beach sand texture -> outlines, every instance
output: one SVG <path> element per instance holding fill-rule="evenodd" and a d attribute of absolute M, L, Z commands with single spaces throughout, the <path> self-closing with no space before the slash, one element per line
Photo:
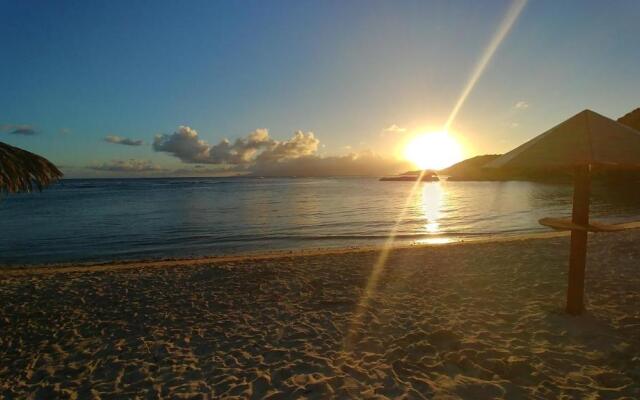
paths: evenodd
<path fill-rule="evenodd" d="M 366 306 L 357 307 L 378 254 L 372 251 L 271 258 L 250 258 L 191 265 L 118 269 L 110 267 L 79 272 L 0 274 L 0 398 L 258 398 L 345 398 L 524 399 L 640 399 L 640 231 L 635 230 L 591 237 L 586 286 L 587 314 L 578 318 L 564 315 L 568 237 L 504 242 L 421 247 L 393 251 Z"/>

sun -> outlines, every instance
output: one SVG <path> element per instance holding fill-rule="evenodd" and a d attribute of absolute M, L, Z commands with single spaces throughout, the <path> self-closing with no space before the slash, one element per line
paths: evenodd
<path fill-rule="evenodd" d="M 461 160 L 462 156 L 461 147 L 458 142 L 445 131 L 437 131 L 417 135 L 407 143 L 404 152 L 404 157 L 421 169 L 440 169 L 445 168 Z"/>

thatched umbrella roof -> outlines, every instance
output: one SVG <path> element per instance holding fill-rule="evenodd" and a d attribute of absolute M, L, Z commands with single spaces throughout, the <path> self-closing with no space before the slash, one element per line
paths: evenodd
<path fill-rule="evenodd" d="M 600 168 L 609 169 L 640 169 L 640 132 L 628 126 L 601 115 L 591 110 L 584 110 L 563 122 L 520 146 L 485 165 L 486 168 L 505 168 L 532 169 L 567 168 L 589 165 Z"/>
<path fill-rule="evenodd" d="M 640 108 L 636 108 L 636 109 L 632 111 L 617 119 L 617 121 L 632 128 L 640 131 Z"/>
<path fill-rule="evenodd" d="M 62 177 L 62 173 L 53 163 L 42 157 L 28 151 L 0 142 L 0 192 L 10 193 L 21 192 L 30 192 L 35 189 L 39 190 Z"/>
<path fill-rule="evenodd" d="M 640 132 L 628 126 L 610 119 L 590 110 L 584 110 L 556 126 L 485 165 L 488 168 L 509 168 L 529 170 L 574 169 L 574 189 L 572 219 L 568 221 L 555 218 L 546 218 L 540 221 L 544 225 L 559 229 L 571 230 L 571 248 L 569 264 L 567 299 L 567 311 L 572 314 L 580 314 L 583 310 L 584 284 L 588 231 L 604 231 L 615 230 L 613 226 L 604 226 L 604 230 L 589 223 L 590 176 L 592 169 L 640 169 Z"/>

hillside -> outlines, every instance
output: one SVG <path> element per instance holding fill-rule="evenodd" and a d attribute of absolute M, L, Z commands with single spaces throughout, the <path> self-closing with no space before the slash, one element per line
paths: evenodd
<path fill-rule="evenodd" d="M 488 176 L 492 171 L 481 168 L 486 164 L 500 156 L 499 154 L 492 154 L 490 155 L 482 155 L 473 157 L 462 161 L 442 170 L 438 171 L 438 174 L 443 175 L 448 175 L 451 177 L 456 177 L 463 176 L 467 177 L 474 176 L 478 177 L 484 176 Z"/>

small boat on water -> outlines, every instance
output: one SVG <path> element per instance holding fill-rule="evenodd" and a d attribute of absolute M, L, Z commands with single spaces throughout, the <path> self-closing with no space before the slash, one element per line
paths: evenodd
<path fill-rule="evenodd" d="M 434 182 L 440 180 L 438 176 L 435 172 L 429 171 L 425 171 L 420 178 L 420 171 L 411 171 L 409 172 L 395 176 L 383 177 L 378 180 L 383 181 L 416 181 L 419 179 L 423 182 Z"/>

